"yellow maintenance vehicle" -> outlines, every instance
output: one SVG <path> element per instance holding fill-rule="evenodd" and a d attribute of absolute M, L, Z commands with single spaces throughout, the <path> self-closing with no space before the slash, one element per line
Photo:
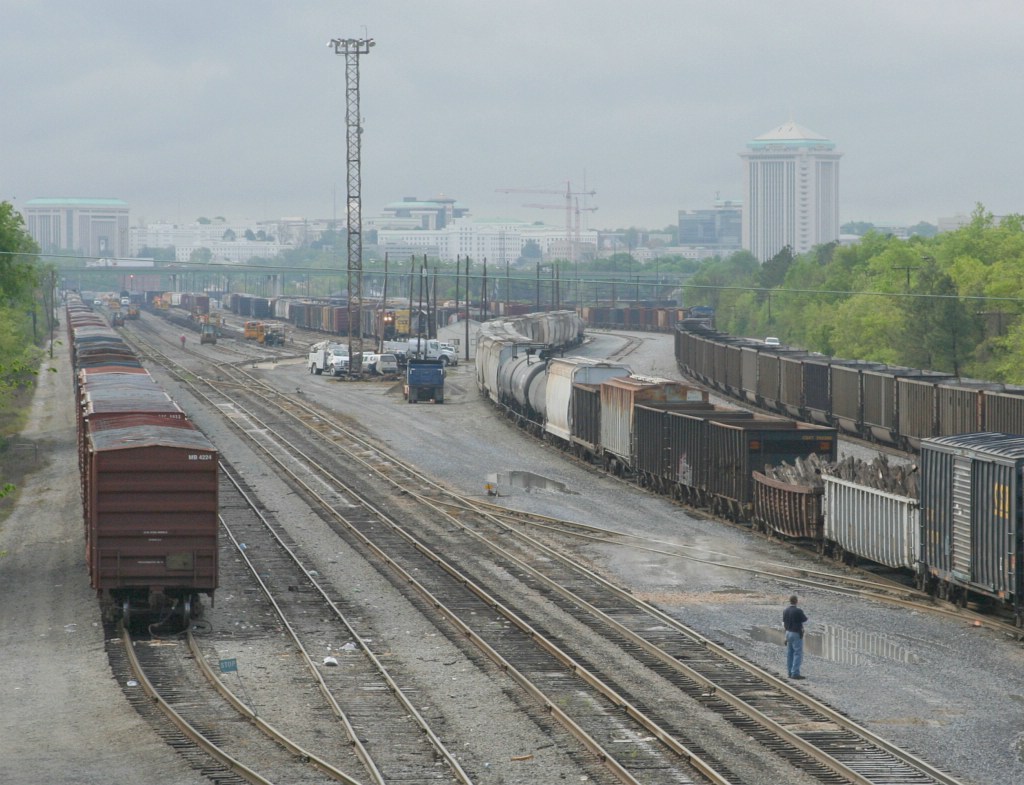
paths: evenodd
<path fill-rule="evenodd" d="M 203 322 L 200 326 L 200 344 L 216 344 L 217 340 L 217 331 L 215 325 L 208 322 Z"/>
<path fill-rule="evenodd" d="M 259 343 L 268 346 L 283 346 L 285 341 L 285 333 L 284 326 L 280 323 L 273 322 L 247 321 L 244 325 L 244 337 L 249 340 L 255 340 Z"/>
<path fill-rule="evenodd" d="M 258 339 L 259 343 L 269 346 L 283 346 L 285 342 L 285 333 L 283 325 L 279 323 L 274 323 L 266 322 L 261 324 L 260 335 Z"/>
<path fill-rule="evenodd" d="M 217 340 L 221 333 L 222 318 L 219 314 L 215 312 L 205 314 L 201 314 L 198 318 L 200 322 L 200 344 L 216 344 Z"/>

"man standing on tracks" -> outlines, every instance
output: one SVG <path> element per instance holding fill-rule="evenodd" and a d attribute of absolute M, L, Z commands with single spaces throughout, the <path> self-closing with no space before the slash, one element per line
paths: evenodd
<path fill-rule="evenodd" d="M 180 337 L 181 345 L 184 349 L 186 342 L 186 336 L 183 332 Z"/>
<path fill-rule="evenodd" d="M 800 680 L 806 678 L 800 674 L 803 652 L 803 637 L 804 633 L 803 625 L 809 620 L 803 610 L 798 607 L 798 598 L 795 594 L 790 596 L 790 605 L 784 609 L 783 618 L 787 649 L 787 670 L 790 678 Z"/>

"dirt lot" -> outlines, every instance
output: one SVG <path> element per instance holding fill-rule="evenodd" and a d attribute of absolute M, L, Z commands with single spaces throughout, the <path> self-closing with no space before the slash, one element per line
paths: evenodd
<path fill-rule="evenodd" d="M 108 666 L 97 600 L 89 586 L 84 563 L 81 510 L 70 376 L 66 373 L 41 373 L 25 430 L 20 441 L 28 474 L 21 477 L 13 509 L 0 526 L 0 627 L 4 677 L 0 682 L 0 782 L 37 785 L 137 782 L 179 784 L 206 783 L 159 739 L 126 701 Z"/>

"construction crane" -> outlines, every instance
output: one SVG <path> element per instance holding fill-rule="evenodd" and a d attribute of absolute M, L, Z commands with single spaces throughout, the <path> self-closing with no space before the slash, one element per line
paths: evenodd
<path fill-rule="evenodd" d="M 596 195 L 596 191 L 583 191 L 577 192 L 573 191 L 571 181 L 567 181 L 565 190 L 557 189 L 547 189 L 504 187 L 496 189 L 497 192 L 510 193 L 530 193 L 559 194 L 565 197 L 565 221 L 567 240 L 570 245 L 570 251 L 573 256 L 572 261 L 579 261 L 576 257 L 576 245 L 573 241 L 573 220 L 574 212 L 573 207 L 575 197 Z M 592 208 L 579 208 L 587 211 Z"/>
<path fill-rule="evenodd" d="M 580 251 L 582 247 L 581 240 L 581 212 L 593 212 L 599 209 L 595 206 L 587 207 L 580 207 L 579 201 L 578 197 L 573 197 L 574 201 L 573 215 L 574 223 L 571 227 L 567 228 L 568 239 L 570 240 L 570 251 L 571 261 L 575 263 L 579 261 Z M 558 205 L 549 205 L 543 204 L 529 203 L 523 205 L 524 207 L 542 209 L 565 209 Z"/>

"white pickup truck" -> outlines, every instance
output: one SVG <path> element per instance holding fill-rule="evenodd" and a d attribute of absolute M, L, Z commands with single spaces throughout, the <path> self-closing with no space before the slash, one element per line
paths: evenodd
<path fill-rule="evenodd" d="M 310 347 L 307 363 L 310 374 L 320 375 L 325 372 L 337 376 L 348 372 L 348 349 L 346 345 L 330 341 L 321 341 Z"/>
<path fill-rule="evenodd" d="M 416 338 L 411 338 L 406 341 L 384 341 L 384 350 L 397 355 L 402 354 L 405 358 L 432 359 L 441 360 L 445 366 L 454 366 L 458 364 L 458 354 L 451 344 L 441 343 L 438 339 Z"/>

